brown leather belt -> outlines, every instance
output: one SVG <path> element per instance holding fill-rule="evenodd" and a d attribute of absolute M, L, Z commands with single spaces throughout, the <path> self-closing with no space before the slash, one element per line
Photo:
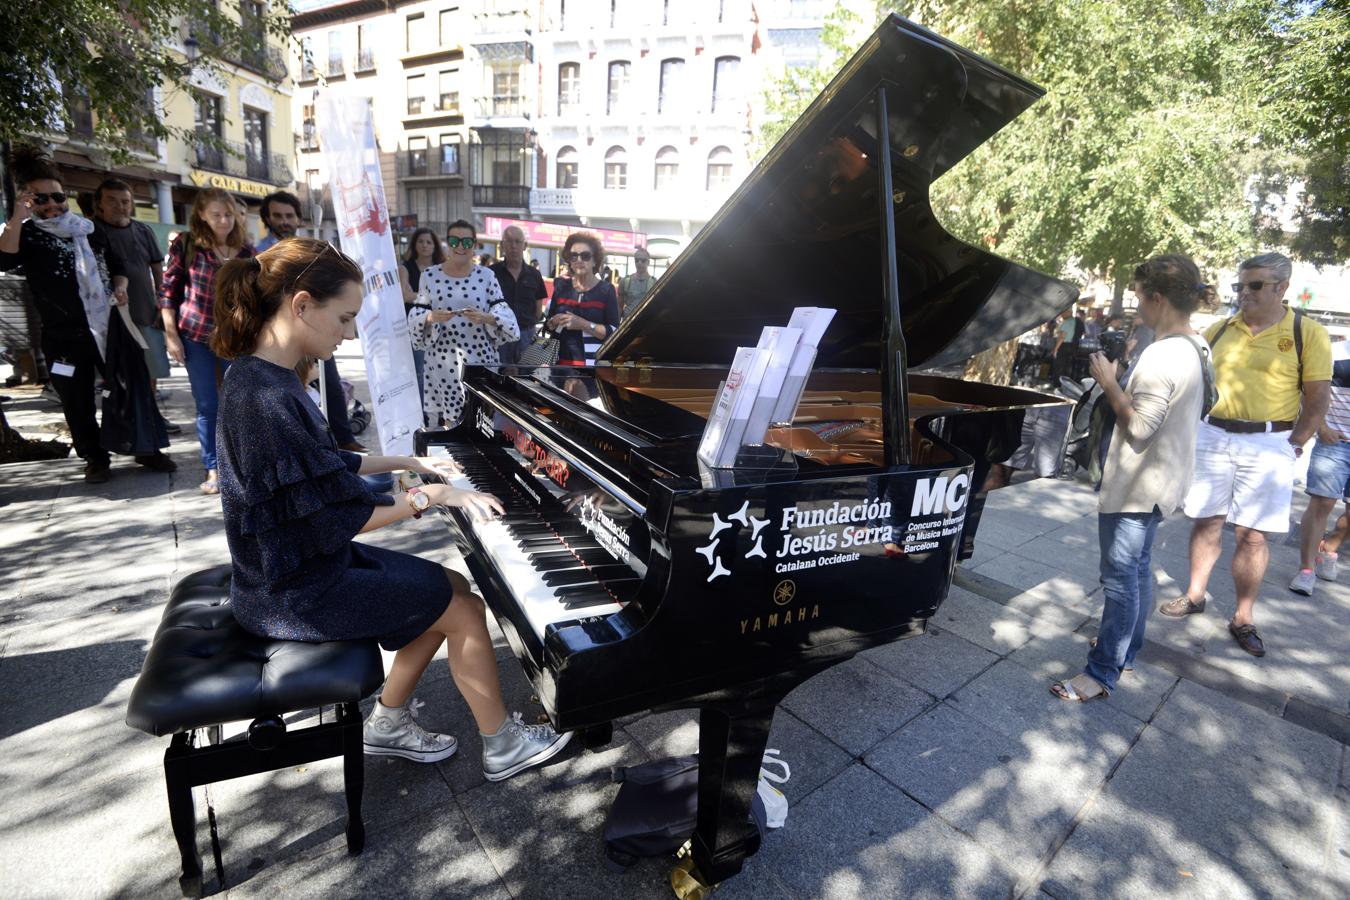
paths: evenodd
<path fill-rule="evenodd" d="M 1291 431 L 1294 425 L 1293 421 L 1253 421 L 1226 419 L 1208 415 L 1205 420 L 1211 425 L 1231 433 L 1247 434 L 1256 433 L 1273 433 Z"/>

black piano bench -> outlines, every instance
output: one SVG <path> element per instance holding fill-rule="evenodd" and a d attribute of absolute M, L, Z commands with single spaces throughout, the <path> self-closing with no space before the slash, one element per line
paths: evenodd
<path fill-rule="evenodd" d="M 349 853 L 360 853 L 365 843 L 361 814 L 364 762 L 359 702 L 379 689 L 384 677 L 381 655 L 375 641 L 306 643 L 260 638 L 248 633 L 234 620 L 229 603 L 230 566 L 196 572 L 175 585 L 128 704 L 127 724 L 156 736 L 173 735 L 164 760 L 170 819 L 183 864 L 180 885 L 185 896 L 201 896 L 202 870 L 196 842 L 196 821 L 192 788 L 342 755 L 348 818 L 346 834 Z M 335 705 L 337 720 L 288 731 L 283 714 Z M 221 724 L 251 720 L 246 735 L 221 743 Z M 207 729 L 207 740 L 199 747 L 193 739 L 198 729 Z M 218 874 L 222 863 L 216 849 Z"/>

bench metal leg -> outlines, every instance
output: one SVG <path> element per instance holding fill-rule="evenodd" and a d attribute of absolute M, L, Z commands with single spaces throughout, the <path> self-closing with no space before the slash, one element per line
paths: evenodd
<path fill-rule="evenodd" d="M 182 873 L 178 881 L 184 897 L 201 897 L 203 892 L 202 866 L 195 839 L 195 808 L 192 793 L 193 783 L 188 770 L 190 761 L 184 756 L 192 751 L 190 732 L 182 732 L 174 736 L 166 753 L 164 763 L 166 788 L 171 823 L 182 861 Z"/>
<path fill-rule="evenodd" d="M 345 791 L 348 815 L 346 834 L 349 854 L 354 855 L 361 853 L 364 847 L 365 833 L 361 812 L 364 782 L 364 755 L 362 721 L 358 705 L 354 703 L 338 704 L 338 721 L 342 725 Z"/>

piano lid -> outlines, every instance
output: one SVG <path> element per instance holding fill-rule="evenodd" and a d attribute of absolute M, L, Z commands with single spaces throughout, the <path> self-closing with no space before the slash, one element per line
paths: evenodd
<path fill-rule="evenodd" d="M 1033 103 L 1044 92 L 1037 86 L 899 16 L 890 16 L 756 168 L 602 349 L 598 358 L 616 363 L 729 365 L 737 346 L 754 346 L 764 325 L 785 324 L 795 306 L 827 306 L 839 310 L 818 351 L 817 366 L 878 371 L 885 342 L 882 234 L 878 198 L 876 91 L 887 87 L 899 293 L 909 367 L 952 365 L 1048 320 L 1076 299 L 1076 288 L 955 239 L 938 224 L 929 203 L 929 185 Z"/>

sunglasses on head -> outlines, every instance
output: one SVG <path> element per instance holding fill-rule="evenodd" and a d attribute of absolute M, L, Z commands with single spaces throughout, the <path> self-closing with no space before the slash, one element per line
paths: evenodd
<path fill-rule="evenodd" d="M 568 261 L 577 261 L 590 262 L 593 258 L 592 252 L 588 250 L 570 252 L 567 256 Z"/>
<path fill-rule="evenodd" d="M 1244 288 L 1254 292 L 1258 292 L 1266 285 L 1274 285 L 1280 282 L 1273 280 L 1269 281 L 1259 280 L 1253 280 L 1244 282 L 1234 282 L 1230 286 L 1234 293 L 1241 293 Z"/>
<path fill-rule="evenodd" d="M 43 205 L 49 202 L 64 203 L 68 196 L 63 192 L 58 191 L 49 193 L 34 193 L 33 200 L 36 205 Z"/>
<path fill-rule="evenodd" d="M 321 249 L 292 282 L 292 289 L 298 283 L 315 263 L 320 259 L 330 250 L 335 254 L 341 256 L 340 251 L 330 242 L 326 241 Z"/>
<path fill-rule="evenodd" d="M 447 245 L 452 250 L 456 248 L 471 249 L 476 245 L 476 238 L 468 236 L 456 237 L 450 235 L 447 239 Z"/>

